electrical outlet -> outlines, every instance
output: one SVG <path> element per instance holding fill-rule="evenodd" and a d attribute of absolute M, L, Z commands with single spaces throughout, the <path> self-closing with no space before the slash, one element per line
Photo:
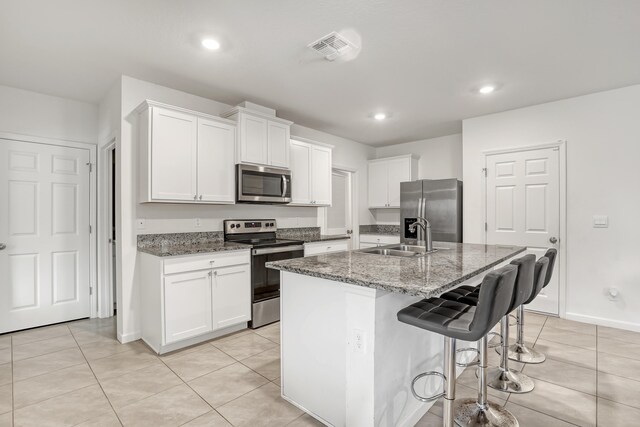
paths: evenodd
<path fill-rule="evenodd" d="M 200 218 L 196 218 L 195 217 L 194 222 L 195 227 L 201 227 L 202 223 L 201 224 L 201 220 Z"/>
<path fill-rule="evenodd" d="M 138 230 L 142 230 L 145 229 L 146 225 L 146 220 L 143 218 L 139 218 L 136 220 L 137 228 Z"/>
<path fill-rule="evenodd" d="M 353 347 L 355 351 L 355 352 L 362 353 L 362 354 L 366 353 L 366 335 L 364 331 L 357 329 L 356 328 L 353 332 Z"/>

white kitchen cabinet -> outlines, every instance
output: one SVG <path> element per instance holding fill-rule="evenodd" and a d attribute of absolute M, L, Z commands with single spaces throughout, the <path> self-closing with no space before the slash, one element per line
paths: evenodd
<path fill-rule="evenodd" d="M 310 206 L 331 206 L 332 157 L 332 149 L 328 146 L 306 142 L 295 139 L 291 139 L 290 143 L 292 182 L 292 201 L 289 205 Z"/>
<path fill-rule="evenodd" d="M 211 280 L 211 271 L 206 269 L 201 271 L 181 273 L 165 276 L 164 283 L 165 343 L 168 344 L 212 331 Z"/>
<path fill-rule="evenodd" d="M 359 241 L 360 245 L 360 249 L 369 248 L 387 245 L 400 243 L 400 236 L 392 235 L 361 234 Z"/>
<path fill-rule="evenodd" d="M 145 253 L 140 253 L 140 277 L 141 297 L 144 302 L 142 309 L 142 339 L 153 349 L 160 354 L 198 343 L 245 328 L 251 317 L 251 309 L 250 254 L 249 250 L 232 251 L 170 257 L 160 257 Z"/>
<path fill-rule="evenodd" d="M 232 121 L 150 101 L 146 101 L 138 108 L 139 118 L 139 202 L 202 203 L 229 204 L 235 203 L 235 161 L 235 125 Z"/>
<path fill-rule="evenodd" d="M 263 112 L 242 107 L 236 107 L 222 115 L 238 123 L 238 140 L 236 158 L 236 163 L 247 163 L 288 168 L 290 163 L 289 142 L 291 122 Z"/>
<path fill-rule="evenodd" d="M 200 118 L 198 119 L 197 184 L 198 202 L 225 202 L 231 204 L 235 202 L 235 175 L 234 171 L 235 145 L 235 127 L 225 123 Z"/>
<path fill-rule="evenodd" d="M 251 321 L 251 305 L 246 303 L 251 300 L 250 287 L 244 285 L 250 282 L 250 269 L 248 265 L 241 265 L 239 266 L 232 266 L 213 269 L 212 275 L 213 279 L 213 285 L 212 300 L 214 329 L 219 329 L 245 322 Z"/>
<path fill-rule="evenodd" d="M 268 121 L 267 146 L 267 164 L 273 166 L 286 168 L 290 168 L 290 153 L 289 149 L 290 129 L 290 124 L 280 123 L 281 122 Z"/>
<path fill-rule="evenodd" d="M 156 200 L 191 201 L 197 193 L 197 171 L 195 165 L 197 157 L 197 117 L 179 112 L 159 107 L 151 107 L 148 122 L 149 127 L 148 138 L 141 141 L 143 146 L 149 145 L 148 157 L 150 173 L 149 187 L 151 199 Z M 141 161 L 147 161 L 144 157 Z"/>
<path fill-rule="evenodd" d="M 373 160 L 369 160 L 368 169 L 368 206 L 371 209 L 388 208 L 400 208 L 400 183 L 417 179 L 418 173 L 418 159 L 414 154 Z"/>
<path fill-rule="evenodd" d="M 337 240 L 317 242 L 310 242 L 304 244 L 304 257 L 347 251 L 350 249 L 350 239 L 345 239 L 343 240 Z"/>

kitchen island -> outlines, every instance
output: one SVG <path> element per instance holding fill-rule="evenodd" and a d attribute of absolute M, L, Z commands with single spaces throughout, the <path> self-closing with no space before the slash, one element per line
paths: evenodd
<path fill-rule="evenodd" d="M 515 256 L 524 251 L 523 247 L 434 242 L 437 252 L 426 255 L 407 257 L 386 256 L 354 251 L 268 263 L 266 267 L 281 270 L 281 330 L 282 396 L 327 425 L 338 426 L 413 426 L 428 410 L 432 403 L 423 403 L 413 398 L 410 389 L 411 380 L 419 373 L 432 370 L 443 371 L 443 337 L 399 322 L 395 316 L 399 310 L 423 298 L 432 297 L 463 284 L 478 284 L 487 271 L 508 262 Z M 430 376 L 418 389 L 424 395 L 434 394 L 441 386 L 441 381 Z"/>

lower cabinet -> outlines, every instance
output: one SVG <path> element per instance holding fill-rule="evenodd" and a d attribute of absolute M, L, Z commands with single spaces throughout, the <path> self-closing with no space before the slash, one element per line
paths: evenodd
<path fill-rule="evenodd" d="M 320 242 L 315 242 L 305 243 L 304 248 L 304 257 L 310 256 L 326 254 L 330 253 L 348 251 L 350 248 L 350 240 L 346 239 L 344 240 L 340 240 Z"/>
<path fill-rule="evenodd" d="M 250 252 L 247 250 L 206 254 L 202 254 L 174 257 L 159 257 L 144 253 L 140 254 L 141 265 L 142 329 L 142 339 L 159 354 L 171 351 L 238 330 L 245 328 L 251 317 Z"/>
<path fill-rule="evenodd" d="M 165 276 L 164 285 L 165 343 L 170 343 L 212 331 L 212 306 L 211 271 L 201 271 L 181 273 Z"/>
<path fill-rule="evenodd" d="M 236 266 L 217 268 L 212 271 L 213 279 L 213 296 L 212 300 L 213 314 L 213 329 L 219 329 L 249 321 L 251 316 L 250 293 L 250 286 L 238 286 L 238 284 L 250 283 L 250 265 Z"/>

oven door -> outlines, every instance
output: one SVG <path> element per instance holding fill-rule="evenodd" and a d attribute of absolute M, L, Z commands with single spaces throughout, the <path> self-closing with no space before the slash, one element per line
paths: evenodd
<path fill-rule="evenodd" d="M 237 201 L 247 203 L 291 203 L 291 172 L 287 169 L 253 165 L 237 164 Z"/>
<path fill-rule="evenodd" d="M 280 297 L 280 271 L 266 268 L 265 265 L 268 262 L 304 257 L 304 245 L 295 245 L 293 246 L 252 249 L 252 267 L 251 271 L 252 275 L 252 303 L 257 303 L 271 299 Z"/>

